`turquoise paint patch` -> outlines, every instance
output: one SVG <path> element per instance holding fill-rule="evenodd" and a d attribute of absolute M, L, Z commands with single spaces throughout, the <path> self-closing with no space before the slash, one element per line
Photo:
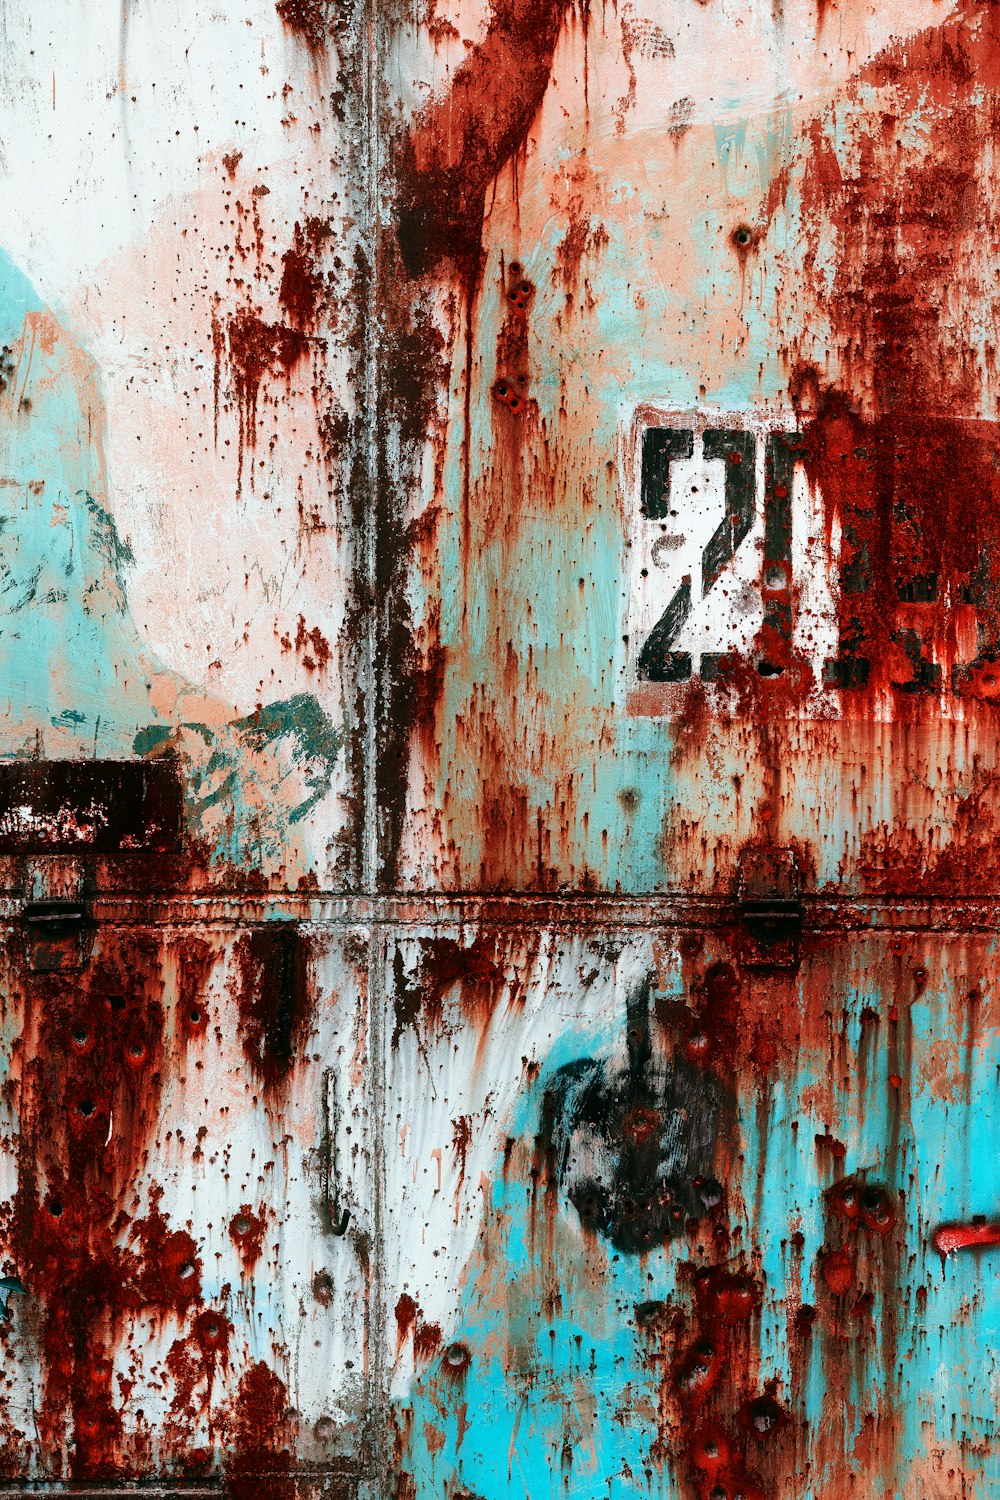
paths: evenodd
<path fill-rule="evenodd" d="M 256 869 L 281 858 L 287 847 L 290 828 L 304 821 L 331 789 L 343 741 L 342 735 L 313 695 L 301 694 L 266 706 L 216 731 L 200 724 L 182 725 L 179 741 L 188 769 L 185 790 L 188 825 L 193 834 L 210 837 L 215 861 Z M 195 742 L 187 741 L 184 731 L 189 731 Z"/>
<path fill-rule="evenodd" d="M 312 695 L 303 694 L 271 704 L 221 729 L 175 724 L 152 708 L 150 689 L 155 680 L 168 676 L 176 687 L 187 687 L 148 655 L 127 609 L 126 578 L 135 556 L 110 511 L 102 450 L 104 415 L 97 372 L 70 334 L 58 326 L 21 272 L 0 251 L 0 754 L 52 757 L 148 755 L 178 739 L 185 771 L 190 833 L 208 838 L 215 861 L 256 868 L 280 866 L 295 843 L 294 826 L 303 823 L 331 788 L 343 738 Z"/>
<path fill-rule="evenodd" d="M 789 1474 L 787 1490 L 801 1500 L 822 1500 L 852 1472 L 866 1495 L 920 1493 L 919 1469 L 934 1448 L 957 1442 L 975 1455 L 977 1493 L 991 1494 L 1000 1481 L 1000 1460 L 992 1445 L 1000 1331 L 998 1256 L 958 1255 L 943 1265 L 930 1240 L 941 1221 L 1000 1211 L 1000 1160 L 993 1146 L 1000 1107 L 1000 1054 L 994 1032 L 980 1029 L 968 1071 L 955 1060 L 953 1091 L 940 1076 L 939 1048 L 956 1039 L 952 1016 L 978 966 L 992 969 L 998 945 L 937 940 L 920 954 L 931 972 L 911 1005 L 913 964 L 900 961 L 898 982 L 882 990 L 874 976 L 885 974 L 886 940 L 872 935 L 833 962 L 815 961 L 828 976 L 834 1048 L 803 1051 L 795 1068 L 740 1093 L 738 1137 L 743 1146 L 729 1194 L 746 1205 L 746 1219 L 735 1221 L 736 1241 L 758 1257 L 766 1292 L 758 1332 L 760 1383 L 776 1377 L 781 1398 L 813 1442 L 832 1429 L 838 1474 L 823 1469 Z M 660 1370 L 650 1365 L 633 1317 L 636 1305 L 657 1298 L 688 1308 L 691 1293 L 676 1280 L 683 1242 L 641 1257 L 616 1254 L 605 1245 L 588 1248 L 573 1211 L 560 1196 L 552 1227 L 546 1221 L 543 1186 L 525 1172 L 505 1178 L 498 1160 L 488 1196 L 480 1245 L 466 1269 L 455 1319 L 444 1340 L 466 1346 L 472 1358 L 463 1376 L 449 1374 L 447 1351 L 396 1402 L 417 1500 L 467 1493 L 482 1500 L 674 1497 L 691 1493 L 681 1474 L 652 1461 Z M 848 1295 L 838 1323 L 823 1313 L 794 1362 L 788 1326 L 797 1302 L 820 1303 L 816 1271 L 827 1237 L 822 1195 L 834 1179 L 828 1162 L 822 1171 L 814 1135 L 827 1128 L 848 1146 L 842 1173 L 862 1172 L 902 1193 L 904 1236 L 899 1251 L 871 1243 L 873 1303 L 856 1311 Z M 578 1031 L 559 1038 L 537 1082 L 522 1093 L 512 1123 L 525 1165 L 532 1163 L 545 1091 L 564 1062 L 614 1046 L 614 1031 L 605 1031 L 601 1049 L 586 1047 Z M 892 1412 L 896 1460 L 864 1466 L 865 1431 Z M 802 1002 L 815 993 L 820 969 L 802 980 Z M 831 1381 L 842 1383 L 845 1405 L 830 1407 Z M 827 1089 L 833 1115 L 814 1112 Z"/>
<path fill-rule="evenodd" d="M 145 756 L 164 744 L 171 736 L 171 731 L 168 725 L 151 725 L 137 732 L 133 742 L 133 751 L 140 758 Z"/>

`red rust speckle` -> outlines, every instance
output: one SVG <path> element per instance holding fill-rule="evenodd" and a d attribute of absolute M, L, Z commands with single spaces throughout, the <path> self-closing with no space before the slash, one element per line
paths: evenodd
<path fill-rule="evenodd" d="M 963 0 L 943 23 L 890 45 L 860 71 L 836 105 L 836 147 L 833 112 L 810 127 L 801 163 L 782 175 L 771 195 L 772 209 L 782 201 L 794 175 L 802 197 L 805 284 L 834 246 L 835 274 L 823 293 L 824 369 L 837 371 L 833 383 L 813 365 L 812 322 L 789 354 L 790 392 L 801 416 L 807 470 L 824 497 L 828 536 L 836 526 L 843 536 L 843 584 L 839 596 L 842 689 L 858 716 L 868 716 L 873 694 L 889 696 L 895 717 L 920 718 L 923 700 L 955 692 L 988 711 L 996 696 L 997 662 L 987 644 L 970 664 L 967 644 L 995 639 L 1000 578 L 1000 427 L 980 416 L 993 353 L 981 334 L 980 246 L 995 235 L 996 210 L 990 187 L 997 96 L 1000 91 L 1000 20 L 996 7 Z M 904 121 L 921 120 L 921 147 L 900 149 Z M 995 865 L 981 873 L 984 882 L 995 882 Z"/>
<path fill-rule="evenodd" d="M 330 34 L 329 0 L 277 0 L 275 8 L 282 22 L 316 57 L 326 49 Z"/>
<path fill-rule="evenodd" d="M 761 1296 L 760 1288 L 752 1277 L 742 1272 L 731 1272 L 722 1267 L 717 1267 L 699 1273 L 695 1285 L 696 1303 L 703 1318 L 710 1323 L 720 1322 L 734 1324 L 746 1321 L 760 1304 Z"/>
<path fill-rule="evenodd" d="M 133 1219 L 136 1178 L 145 1167 L 158 1118 L 164 1068 L 164 1021 L 158 947 L 150 938 L 119 937 L 112 952 L 99 953 L 81 979 L 57 974 L 30 979 L 26 995 L 20 1165 L 12 1250 L 21 1275 L 41 1304 L 42 1391 L 36 1420 L 42 1443 L 59 1452 L 70 1428 L 75 1441 L 70 1470 L 75 1479 L 107 1479 L 126 1470 L 130 1459 L 122 1443 L 127 1394 L 113 1389 L 111 1329 L 138 1315 L 154 1321 L 185 1316 L 200 1299 L 201 1266 L 196 1243 L 188 1231 L 172 1227 L 160 1209 L 161 1193 L 154 1187 L 144 1217 Z"/>
<path fill-rule="evenodd" d="M 699 1404 L 705 1400 L 719 1382 L 723 1370 L 725 1354 L 722 1344 L 716 1339 L 708 1335 L 702 1335 L 691 1344 L 684 1354 L 677 1369 L 675 1379 L 681 1400 L 691 1405 Z"/>
<path fill-rule="evenodd" d="M 418 1308 L 414 1299 L 404 1292 L 398 1299 L 395 1308 L 395 1318 L 397 1326 L 397 1352 L 402 1348 L 413 1327 L 418 1314 Z"/>
<path fill-rule="evenodd" d="M 228 347 L 229 365 L 239 413 L 238 485 L 242 484 L 243 464 L 246 451 L 256 446 L 258 402 L 261 385 L 268 377 L 280 370 L 288 382 L 294 368 L 310 351 L 310 339 L 301 329 L 278 323 L 267 323 L 251 310 L 243 309 L 228 318 L 226 343 L 219 338 L 215 340 L 217 364 L 224 348 Z"/>
<path fill-rule="evenodd" d="M 433 938 L 420 941 L 417 975 L 413 984 L 408 981 L 404 972 L 401 954 L 397 954 L 394 988 L 395 1025 L 393 1041 L 397 1042 L 404 1029 L 419 1022 L 433 1033 L 441 1024 L 445 997 L 453 987 L 461 985 L 460 1000 L 463 1016 L 481 1024 L 489 1019 L 503 992 L 504 971 L 497 961 L 497 942 L 494 934 L 479 929 L 469 947 L 452 938 Z"/>
<path fill-rule="evenodd" d="M 323 246 L 331 232 L 328 224 L 321 219 L 310 218 L 302 225 L 295 223 L 292 246 L 283 254 L 279 300 L 292 326 L 306 332 L 312 332 L 316 326 L 325 297 L 324 277 L 319 267 L 319 260 Z"/>
<path fill-rule="evenodd" d="M 412 1297 L 403 1292 L 397 1301 L 395 1309 L 395 1318 L 397 1326 L 397 1357 L 401 1350 L 412 1333 L 414 1362 L 425 1362 L 437 1355 L 442 1343 L 442 1331 L 438 1324 L 425 1322 L 418 1305 Z M 454 1345 L 448 1347 L 457 1349 L 464 1346 Z"/>
<path fill-rule="evenodd" d="M 488 187 L 522 146 L 548 85 L 556 42 L 569 6 L 568 0 L 495 0 L 486 36 L 457 69 L 447 96 L 430 104 L 405 144 L 399 165 L 400 195 L 399 239 L 410 273 L 421 272 L 447 257 L 467 266 L 477 261 Z"/>
<path fill-rule="evenodd" d="M 288 1500 L 294 1492 L 285 1476 L 292 1470 L 293 1426 L 288 1414 L 287 1390 L 280 1378 L 267 1366 L 258 1362 L 250 1365 L 243 1373 L 225 1425 L 228 1439 L 227 1492 L 230 1500 Z"/>
<path fill-rule="evenodd" d="M 441 1346 L 442 1340 L 442 1331 L 439 1324 L 424 1322 L 418 1319 L 414 1327 L 413 1342 L 414 1357 L 416 1361 L 427 1361 L 436 1355 Z"/>
<path fill-rule="evenodd" d="M 833 1251 L 823 1257 L 821 1263 L 821 1273 L 823 1281 L 831 1293 L 837 1297 L 844 1296 L 849 1290 L 854 1280 L 854 1265 L 852 1257 L 845 1251 Z"/>
<path fill-rule="evenodd" d="M 250 1205 L 244 1204 L 229 1222 L 229 1234 L 240 1255 L 244 1276 L 252 1275 L 262 1253 L 266 1230 L 266 1209 L 255 1211 Z"/>
<path fill-rule="evenodd" d="M 225 1361 L 228 1356 L 229 1341 L 232 1334 L 232 1325 L 224 1315 L 215 1309 L 208 1308 L 204 1310 L 195 1317 L 193 1330 L 194 1336 L 206 1359 L 213 1364 L 218 1360 Z"/>
<path fill-rule="evenodd" d="M 301 657 L 303 665 L 308 671 L 324 670 L 329 664 L 332 658 L 332 651 L 328 641 L 317 626 L 307 629 L 304 617 L 299 615 L 294 645 Z"/>
<path fill-rule="evenodd" d="M 817 1148 L 826 1150 L 835 1161 L 842 1161 L 846 1156 L 846 1147 L 844 1143 L 828 1132 L 815 1134 L 815 1143 Z"/>

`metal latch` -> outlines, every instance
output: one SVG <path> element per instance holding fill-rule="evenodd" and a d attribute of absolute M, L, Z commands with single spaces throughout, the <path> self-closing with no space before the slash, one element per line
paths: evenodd
<path fill-rule="evenodd" d="M 787 848 L 762 847 L 743 850 L 740 855 L 737 888 L 737 905 L 740 924 L 740 956 L 743 966 L 752 969 L 796 968 L 799 960 L 799 941 L 803 912 L 798 864 L 794 851 Z"/>
<path fill-rule="evenodd" d="M 29 860 L 27 897 L 22 908 L 28 968 L 36 973 L 81 969 L 89 958 L 93 933 L 83 895 L 84 871 L 82 860 L 49 857 Z"/>

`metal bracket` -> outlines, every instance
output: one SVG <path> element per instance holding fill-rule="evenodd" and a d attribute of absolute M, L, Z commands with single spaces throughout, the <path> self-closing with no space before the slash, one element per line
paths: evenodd
<path fill-rule="evenodd" d="M 737 889 L 737 907 L 740 925 L 740 959 L 744 967 L 751 969 L 795 969 L 799 960 L 799 942 L 803 913 L 798 865 L 794 851 L 786 848 L 761 847 L 744 850 L 740 855 Z"/>

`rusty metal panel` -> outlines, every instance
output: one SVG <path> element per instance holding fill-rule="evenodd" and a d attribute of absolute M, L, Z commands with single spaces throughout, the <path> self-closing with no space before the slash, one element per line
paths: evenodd
<path fill-rule="evenodd" d="M 423 347 L 422 382 L 391 390 L 428 437 L 404 484 L 416 540 L 409 573 L 422 675 L 410 679 L 419 712 L 397 832 L 401 878 L 415 887 L 728 891 L 747 840 L 799 846 L 816 884 L 858 891 L 972 891 L 996 884 L 991 786 L 996 774 L 995 391 L 990 280 L 981 260 L 995 212 L 991 115 L 998 46 L 991 6 L 868 8 L 844 4 L 631 6 L 601 17 L 553 3 L 471 9 L 423 39 L 401 152 L 399 262 L 408 315 L 395 354 Z"/>
<path fill-rule="evenodd" d="M 111 0 L 33 8 L 13 0 L 0 39 L 0 178 L 8 208 L 0 254 L 0 1492 L 286 1500 L 499 1500 L 507 1495 L 721 1500 L 872 1495 L 961 1500 L 995 1490 L 992 1250 L 1000 1245 L 999 1189 L 988 1143 L 996 1092 L 998 575 L 994 229 L 1000 21 L 992 3 L 862 7 L 849 0 L 653 0 L 597 10 L 563 0 L 483 0 L 405 9 L 362 0 Z"/>
<path fill-rule="evenodd" d="M 901 928 L 805 935 L 799 970 L 746 973 L 733 927 L 645 930 L 582 925 L 512 931 L 488 925 L 436 927 L 401 937 L 394 956 L 386 1112 L 399 1136 L 387 1159 L 388 1200 L 398 1205 L 408 1232 L 387 1248 L 386 1286 L 404 1495 L 411 1496 L 524 1494 L 718 1496 L 879 1494 L 912 1496 L 990 1494 L 995 1483 L 993 1334 L 998 1304 L 989 1262 L 951 1250 L 998 1243 L 990 1130 L 997 1097 L 992 1015 L 996 984 L 995 930 L 918 936 Z"/>
<path fill-rule="evenodd" d="M 356 286 L 365 176 L 355 118 L 327 119 L 326 96 L 338 86 L 336 54 L 321 67 L 278 5 L 221 4 L 206 16 L 186 0 L 165 8 L 106 0 L 83 7 L 13 7 L 4 34 L 2 118 L 7 225 L 0 268 L 0 523 L 4 538 L 0 680 L 3 756 L 46 760 L 175 757 L 181 762 L 190 885 L 350 886 L 360 878 L 358 715 L 354 576 L 360 531 L 357 326 L 365 303 Z M 350 67 L 346 16 L 341 47 Z"/>
<path fill-rule="evenodd" d="M 369 444 L 362 409 L 368 183 L 363 100 L 353 84 L 364 28 L 345 11 L 322 58 L 289 4 L 152 5 L 100 0 L 96 5 L 7 6 L 0 54 L 5 230 L 0 248 L 0 1259 L 4 1380 L 0 1400 L 0 1485 L 5 1491 L 355 1498 L 368 1468 L 363 1437 L 377 1408 L 373 1074 L 369 1056 L 369 924 L 311 903 L 308 892 L 357 890 L 364 877 L 362 546 Z"/>
<path fill-rule="evenodd" d="M 369 1132 L 365 990 L 367 934 L 357 931 L 334 938 L 298 921 L 234 928 L 221 923 L 101 922 L 85 970 L 31 972 L 24 923 L 7 922 L 4 941 L 4 1267 L 23 1286 L 8 1293 L 2 1466 L 8 1475 L 94 1480 L 130 1473 L 203 1480 L 225 1474 L 229 1494 L 255 1494 L 300 1468 L 350 1476 L 357 1469 L 357 1436 L 370 1401 L 364 1369 L 371 1291 L 355 1249 L 373 1232 L 366 1160 Z"/>
<path fill-rule="evenodd" d="M 994 1492 L 991 1248 L 1000 1241 L 990 1149 L 996 932 L 997 448 L 992 243 L 1000 40 L 995 5 L 699 4 L 606 8 L 514 1 L 385 22 L 391 179 L 383 288 L 384 445 L 377 517 L 380 625 L 379 880 L 414 897 L 386 960 L 386 1224 L 384 1301 L 401 1496 L 674 1496 L 692 1500 L 857 1494 L 963 1497 Z"/>

